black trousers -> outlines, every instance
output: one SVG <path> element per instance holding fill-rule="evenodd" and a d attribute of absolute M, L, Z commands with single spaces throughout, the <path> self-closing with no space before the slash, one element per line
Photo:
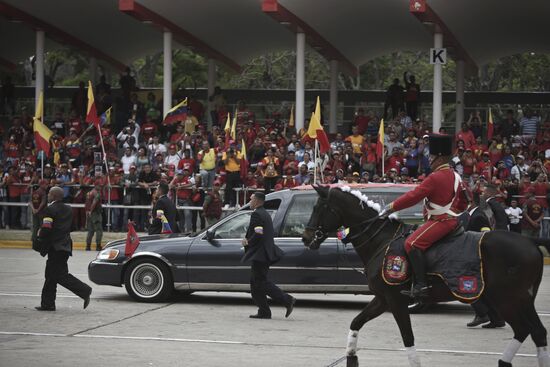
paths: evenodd
<path fill-rule="evenodd" d="M 490 320 L 497 323 L 503 321 L 498 313 L 482 296 L 476 301 L 471 304 L 471 306 L 474 310 L 477 316 L 481 317 L 485 316 L 489 316 Z"/>
<path fill-rule="evenodd" d="M 91 291 L 91 287 L 81 281 L 69 273 L 67 263 L 69 256 L 69 252 L 63 251 L 58 251 L 50 250 L 46 264 L 45 273 L 45 282 L 42 290 L 41 307 L 50 307 L 55 306 L 57 284 L 61 285 L 83 299 L 89 295 Z"/>
<path fill-rule="evenodd" d="M 258 314 L 265 316 L 271 316 L 271 312 L 267 300 L 267 296 L 279 303 L 286 306 L 290 303 L 291 299 L 290 295 L 284 293 L 281 289 L 268 279 L 269 264 L 263 262 L 253 261 L 251 268 L 251 294 L 255 304 L 258 308 Z"/>
<path fill-rule="evenodd" d="M 406 102 L 406 106 L 407 114 L 412 120 L 413 121 L 415 121 L 417 117 L 418 109 L 418 102 L 416 101 L 409 101 L 411 102 Z"/>
<path fill-rule="evenodd" d="M 233 189 L 239 186 L 241 182 L 240 175 L 240 171 L 231 172 L 229 170 L 226 174 L 226 187 L 224 200 L 224 204 L 228 204 L 233 207 L 236 205 L 236 191 Z"/>
<path fill-rule="evenodd" d="M 521 233 L 521 223 L 516 223 L 518 224 L 511 224 L 509 225 L 511 233 L 512 232 Z"/>

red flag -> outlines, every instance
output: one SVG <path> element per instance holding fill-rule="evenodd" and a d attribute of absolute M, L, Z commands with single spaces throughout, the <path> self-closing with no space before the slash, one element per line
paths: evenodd
<path fill-rule="evenodd" d="M 99 130 L 100 130 L 101 121 L 99 116 L 98 115 L 96 106 L 94 98 L 93 89 L 91 82 L 92 81 L 89 81 L 88 90 L 88 102 L 87 111 L 86 122 L 93 123 L 94 126 Z"/>
<path fill-rule="evenodd" d="M 319 140 L 319 150 L 322 155 L 330 150 L 330 144 L 327 136 L 323 129 L 318 129 L 316 130 L 317 138 L 318 142 Z"/>
<path fill-rule="evenodd" d="M 128 221 L 128 230 L 125 248 L 125 256 L 127 257 L 131 257 L 136 250 L 140 243 L 139 238 L 136 232 L 132 221 Z"/>
<path fill-rule="evenodd" d="M 242 139 L 241 155 L 242 155 L 241 161 L 240 164 L 240 176 L 243 181 L 246 177 L 248 173 L 248 164 L 247 156 L 246 147 L 244 139 Z"/>

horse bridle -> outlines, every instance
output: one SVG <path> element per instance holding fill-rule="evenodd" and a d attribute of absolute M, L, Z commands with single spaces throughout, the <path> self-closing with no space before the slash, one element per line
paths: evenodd
<path fill-rule="evenodd" d="M 350 233 L 354 227 L 367 225 L 367 227 L 361 230 L 357 233 L 347 239 L 346 243 L 350 242 L 368 231 L 372 226 L 379 218 L 378 216 L 375 216 L 350 227 Z M 328 231 L 324 230 L 322 224 L 318 223 L 317 227 L 312 227 L 306 226 L 305 229 L 312 230 L 314 233 L 314 237 L 311 243 L 315 241 L 319 241 L 323 239 L 328 237 Z M 319 197 L 322 202 L 322 207 L 338 218 L 340 217 L 340 213 L 339 213 L 328 205 L 329 198 L 330 196 L 331 188 L 326 199 Z M 385 220 L 382 225 L 377 229 L 377 231 L 366 240 L 365 243 L 373 239 L 377 235 L 379 234 L 386 224 Z"/>

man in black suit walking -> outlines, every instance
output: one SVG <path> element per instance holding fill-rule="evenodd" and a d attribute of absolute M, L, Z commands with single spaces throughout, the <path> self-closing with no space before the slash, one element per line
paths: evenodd
<path fill-rule="evenodd" d="M 270 215 L 263 206 L 265 201 L 265 195 L 260 192 L 256 192 L 251 196 L 250 207 L 255 211 L 252 213 L 246 236 L 242 242 L 246 250 L 241 262 L 251 262 L 251 294 L 254 301 L 258 308 L 258 313 L 250 316 L 250 318 L 263 319 L 271 319 L 271 312 L 267 300 L 267 296 L 286 307 L 286 312 L 285 317 L 289 316 L 293 310 L 296 300 L 295 298 L 284 292 L 267 278 L 270 265 L 280 260 L 283 255 L 282 250 L 274 244 L 274 232 L 272 220 Z"/>
<path fill-rule="evenodd" d="M 165 183 L 160 183 L 157 190 L 158 199 L 152 210 L 153 220 L 148 232 L 150 234 L 159 234 L 163 232 L 163 225 L 160 214 L 164 214 L 170 226 L 171 231 L 174 233 L 179 233 L 179 230 L 177 218 L 177 210 L 175 205 L 173 201 L 169 199 L 167 195 L 169 190 L 169 186 Z"/>
<path fill-rule="evenodd" d="M 33 243 L 33 248 L 41 253 L 42 256 L 48 255 L 45 272 L 45 282 L 42 291 L 41 305 L 34 308 L 40 311 L 56 311 L 55 303 L 57 286 L 59 284 L 70 290 L 78 296 L 84 299 L 84 309 L 89 305 L 92 288 L 81 281 L 68 272 L 68 267 L 67 263 L 68 259 L 72 254 L 72 240 L 70 236 L 72 221 L 72 211 L 71 207 L 63 203 L 64 192 L 62 188 L 56 186 L 51 189 L 48 194 L 48 201 L 50 204 L 44 209 L 41 227 L 38 232 L 36 243 Z"/>
<path fill-rule="evenodd" d="M 495 198 L 498 193 L 497 189 L 492 183 L 485 186 L 480 197 L 480 205 L 470 211 L 470 219 L 465 230 L 472 231 L 481 232 L 493 230 L 508 230 L 508 218 L 504 208 Z M 481 298 L 471 304 L 475 312 L 475 316 L 473 320 L 466 325 L 469 327 L 474 327 L 484 324 L 482 328 L 499 328 L 505 326 L 505 322 L 496 311 L 482 296 Z"/>

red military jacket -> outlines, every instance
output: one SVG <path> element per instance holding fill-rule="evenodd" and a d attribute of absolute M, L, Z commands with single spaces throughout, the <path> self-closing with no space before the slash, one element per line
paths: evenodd
<path fill-rule="evenodd" d="M 420 184 L 413 190 L 408 192 L 397 199 L 391 204 L 393 210 L 397 211 L 411 207 L 423 199 L 427 199 L 428 203 L 426 203 L 427 209 L 433 209 L 430 203 L 440 206 L 445 206 L 452 202 L 450 209 L 453 213 L 458 214 L 462 213 L 468 207 L 468 201 L 463 190 L 462 182 L 460 182 L 457 189 L 458 193 L 456 196 L 454 190 L 455 172 L 446 164 L 439 167 L 432 173 Z M 440 215 L 434 215 L 430 218 L 435 220 L 449 218 L 449 214 L 442 214 Z"/>

